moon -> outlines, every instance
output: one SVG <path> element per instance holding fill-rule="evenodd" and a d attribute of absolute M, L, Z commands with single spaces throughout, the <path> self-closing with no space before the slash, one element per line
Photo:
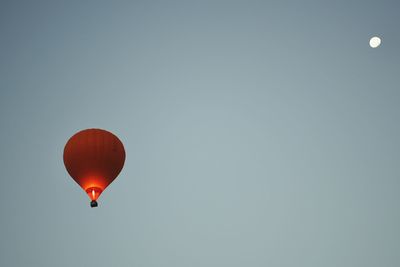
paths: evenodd
<path fill-rule="evenodd" d="M 376 48 L 380 46 L 381 43 L 381 39 L 379 37 L 375 36 L 370 39 L 369 44 L 372 48 Z"/>

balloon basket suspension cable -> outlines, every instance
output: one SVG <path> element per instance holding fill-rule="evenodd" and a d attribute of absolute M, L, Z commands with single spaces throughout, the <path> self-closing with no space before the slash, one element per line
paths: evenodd
<path fill-rule="evenodd" d="M 92 200 L 90 204 L 91 208 L 98 207 L 98 204 L 96 200 Z"/>

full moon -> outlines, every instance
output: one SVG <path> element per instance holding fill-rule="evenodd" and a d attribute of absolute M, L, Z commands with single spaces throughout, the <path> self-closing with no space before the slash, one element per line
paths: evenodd
<path fill-rule="evenodd" d="M 369 42 L 369 44 L 372 48 L 376 48 L 380 46 L 381 43 L 381 39 L 380 38 L 375 36 L 376 37 L 372 37 Z"/>

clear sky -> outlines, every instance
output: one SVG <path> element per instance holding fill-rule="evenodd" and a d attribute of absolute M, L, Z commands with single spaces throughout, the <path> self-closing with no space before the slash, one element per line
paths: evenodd
<path fill-rule="evenodd" d="M 400 266 L 400 123 L 400 3 L 396 1 L 215 1 L 0 1 L 0 266 L 9 267 L 133 266 L 148 267 L 353 267 Z M 125 145 L 127 156 L 124 170 L 99 199 L 99 208 L 90 209 L 88 196 L 68 175 L 63 165 L 62 154 L 65 143 L 75 132 L 88 128 L 103 128 L 115 133 Z M 382 45 L 374 50 L 368 46 L 369 39 L 375 35 L 382 37 Z"/>

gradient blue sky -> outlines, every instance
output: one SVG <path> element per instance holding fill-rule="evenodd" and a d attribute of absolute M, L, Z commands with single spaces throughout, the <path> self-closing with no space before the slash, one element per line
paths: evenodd
<path fill-rule="evenodd" d="M 400 3 L 393 1 L 0 1 L 0 266 L 69 267 L 73 266 L 236 267 L 353 267 L 400 266 L 400 149 L 400 87 Z M 62 159 L 63 148 L 69 137 L 79 130 L 93 127 L 106 129 L 118 135 L 125 145 L 127 156 L 125 167 L 119 177 L 100 198 L 98 208 L 90 209 L 88 197 L 66 173 Z M 374 50 L 368 46 L 369 37 L 382 36 L 382 46 Z"/>

